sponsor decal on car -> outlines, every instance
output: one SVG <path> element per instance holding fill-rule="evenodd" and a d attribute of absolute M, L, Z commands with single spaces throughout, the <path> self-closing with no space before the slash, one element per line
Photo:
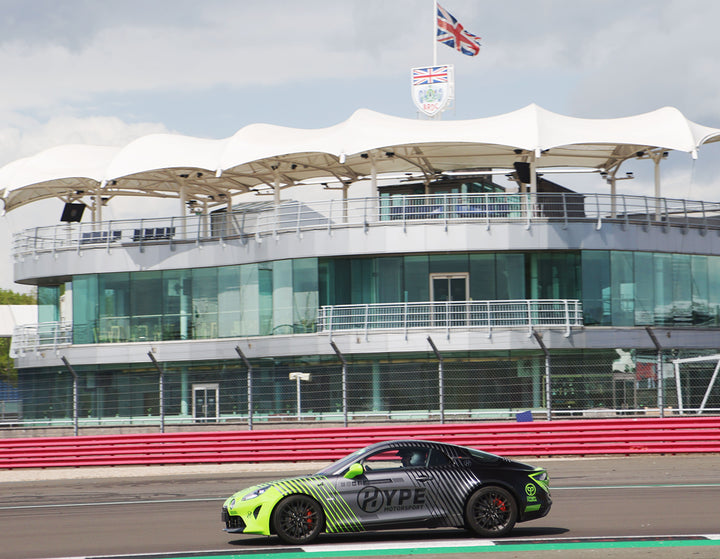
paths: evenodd
<path fill-rule="evenodd" d="M 404 489 L 383 489 L 372 486 L 367 486 L 358 493 L 357 502 L 360 509 L 367 513 L 371 514 L 382 510 L 387 512 L 394 511 L 421 510 L 424 506 L 426 501 L 426 488 Z"/>

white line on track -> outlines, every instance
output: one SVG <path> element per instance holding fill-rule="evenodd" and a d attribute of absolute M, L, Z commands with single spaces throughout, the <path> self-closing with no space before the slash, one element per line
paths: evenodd
<path fill-rule="evenodd" d="M 412 549 L 466 547 L 495 546 L 495 542 L 491 540 L 471 538 L 469 539 L 459 539 L 437 540 L 428 541 L 422 540 L 410 542 L 372 542 L 372 550 Z M 367 550 L 370 546 L 366 543 L 364 544 L 319 544 L 301 548 L 306 552 L 342 552 Z"/>

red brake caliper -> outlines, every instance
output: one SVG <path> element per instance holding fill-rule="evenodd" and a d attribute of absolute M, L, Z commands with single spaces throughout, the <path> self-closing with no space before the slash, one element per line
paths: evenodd
<path fill-rule="evenodd" d="M 502 500 L 498 498 L 495 498 L 495 503 L 498 508 L 503 512 L 507 511 L 506 510 L 506 503 Z"/>

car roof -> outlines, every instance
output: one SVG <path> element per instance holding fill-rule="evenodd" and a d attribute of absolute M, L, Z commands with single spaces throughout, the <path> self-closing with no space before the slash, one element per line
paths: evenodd
<path fill-rule="evenodd" d="M 415 447 L 436 448 L 455 449 L 459 451 L 464 448 L 462 447 L 442 442 L 424 440 L 408 439 L 399 439 L 393 440 L 384 441 L 372 444 L 366 447 L 365 450 L 369 451 L 384 448 L 392 449 L 392 448 Z"/>

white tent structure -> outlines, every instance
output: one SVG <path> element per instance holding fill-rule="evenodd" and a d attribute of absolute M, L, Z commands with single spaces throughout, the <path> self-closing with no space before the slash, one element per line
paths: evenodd
<path fill-rule="evenodd" d="M 115 196 L 146 196 L 179 198 L 182 208 L 192 199 L 207 209 L 228 203 L 234 195 L 258 190 L 273 191 L 277 202 L 280 190 L 311 180 L 337 181 L 343 185 L 345 195 L 350 184 L 361 179 L 370 179 L 376 188 L 376 178 L 383 173 L 412 173 L 421 175 L 427 184 L 445 172 L 463 172 L 512 167 L 517 162 L 530 164 L 531 192 L 536 188 L 536 169 L 564 167 L 594 169 L 604 173 L 614 195 L 616 174 L 623 162 L 633 158 L 653 159 L 656 171 L 656 197 L 660 196 L 659 163 L 670 150 L 686 152 L 695 157 L 701 145 L 720 140 L 720 130 L 696 124 L 683 116 L 677 109 L 668 107 L 640 115 L 614 119 L 582 119 L 555 114 L 532 104 L 519 110 L 494 117 L 460 121 L 411 120 L 360 109 L 344 122 L 324 129 L 296 129 L 264 124 L 248 125 L 227 139 L 213 140 L 166 134 L 146 135 L 121 148 L 75 145 L 56 147 L 0 168 L 0 194 L 6 211 L 49 197 L 71 202 L 91 198 L 94 220 L 100 221 L 102 205 Z"/>

